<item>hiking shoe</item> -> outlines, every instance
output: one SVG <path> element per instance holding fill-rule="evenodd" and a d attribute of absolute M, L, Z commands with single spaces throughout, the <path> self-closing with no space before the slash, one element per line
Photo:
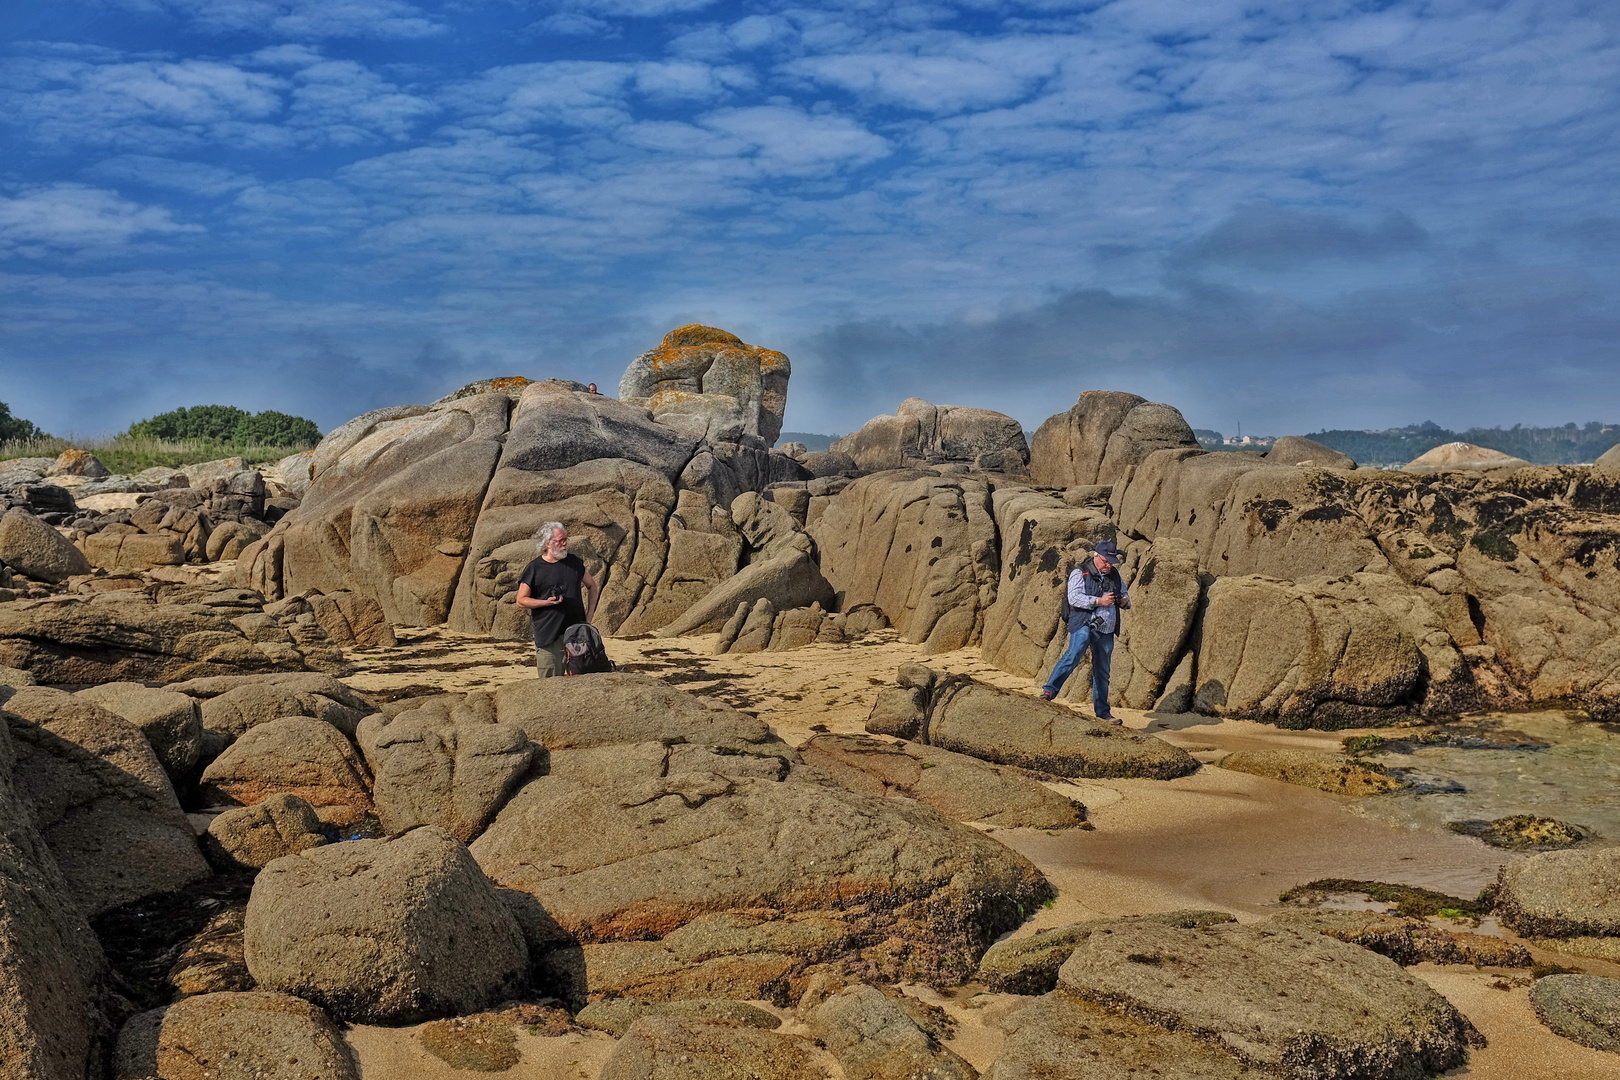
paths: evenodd
<path fill-rule="evenodd" d="M 1056 692 L 1048 689 L 1042 689 L 1039 696 L 1044 700 L 1053 700 L 1056 696 Z"/>
<path fill-rule="evenodd" d="M 1122 720 L 1111 715 L 1095 717 L 1101 722 L 1108 723 L 1117 726 L 1122 726 Z"/>

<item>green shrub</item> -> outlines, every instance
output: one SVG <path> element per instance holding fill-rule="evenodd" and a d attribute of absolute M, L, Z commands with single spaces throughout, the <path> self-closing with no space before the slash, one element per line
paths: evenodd
<path fill-rule="evenodd" d="M 184 407 L 140 421 L 132 425 L 126 434 L 129 439 L 148 438 L 170 441 L 189 440 L 204 440 L 224 442 L 232 439 L 238 424 L 249 418 L 250 414 L 234 406 L 216 405 L 201 405 L 189 408 Z"/>
<path fill-rule="evenodd" d="M 236 443 L 271 446 L 312 446 L 321 440 L 321 432 L 313 421 L 272 410 L 265 410 L 239 421 L 234 430 L 233 438 Z"/>
<path fill-rule="evenodd" d="M 48 435 L 31 422 L 12 415 L 8 404 L 0 401 L 0 442 L 23 441 L 42 439 L 49 439 Z"/>

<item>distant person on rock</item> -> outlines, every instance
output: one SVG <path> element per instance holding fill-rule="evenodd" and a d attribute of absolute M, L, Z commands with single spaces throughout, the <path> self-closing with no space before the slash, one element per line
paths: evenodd
<path fill-rule="evenodd" d="M 597 386 L 594 382 L 589 384 L 588 385 L 588 393 L 595 395 L 600 393 Z"/>
<path fill-rule="evenodd" d="M 540 554 L 525 567 L 520 576 L 516 604 L 530 611 L 536 652 L 536 666 L 539 679 L 562 674 L 566 660 L 563 643 L 563 632 L 571 626 L 592 621 L 601 589 L 578 556 L 569 554 L 567 528 L 559 522 L 548 522 L 534 534 Z M 582 594 L 582 586 L 589 599 L 587 604 Z"/>
<path fill-rule="evenodd" d="M 1068 648 L 1055 666 L 1040 695 L 1044 699 L 1055 699 L 1089 645 L 1092 657 L 1092 693 L 1095 716 L 1100 720 L 1121 723 L 1111 715 L 1108 699 L 1111 659 L 1116 634 L 1120 626 L 1119 610 L 1130 607 L 1130 598 L 1117 570 L 1122 557 L 1114 541 L 1103 541 L 1097 545 L 1092 555 L 1070 573 L 1067 584 L 1068 629 L 1070 636 Z"/>

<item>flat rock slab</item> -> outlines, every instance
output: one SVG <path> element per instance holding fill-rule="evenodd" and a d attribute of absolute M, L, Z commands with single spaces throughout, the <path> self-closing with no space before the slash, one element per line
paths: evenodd
<path fill-rule="evenodd" d="M 1100 929 L 1130 923 L 1137 918 L 1182 928 L 1188 928 L 1234 922 L 1232 914 L 1216 911 L 1181 910 L 1126 919 L 1100 919 L 1039 931 L 1032 935 L 998 941 L 981 958 L 977 976 L 991 991 L 1018 994 L 1043 994 L 1056 989 L 1060 968 L 1078 946 Z"/>
<path fill-rule="evenodd" d="M 1219 768 L 1240 772 L 1336 794 L 1359 797 L 1395 790 L 1403 786 L 1400 781 L 1344 755 L 1304 750 L 1273 749 L 1269 750 L 1241 751 L 1228 755 L 1217 762 Z"/>
<path fill-rule="evenodd" d="M 1527 948 L 1499 937 L 1443 929 L 1421 919 L 1370 911 L 1306 910 L 1287 912 L 1274 916 L 1263 925 L 1276 925 L 1320 933 L 1377 952 L 1404 966 L 1425 962 L 1500 967 L 1530 967 L 1535 961 Z"/>
<path fill-rule="evenodd" d="M 1121 1015 L 1060 990 L 1046 995 L 1007 1017 L 1002 1026 L 1007 1036 L 1001 1052 L 981 1080 L 1051 1080 L 1078 1076 L 1089 1080 L 1225 1080 L 1272 1080 L 1274 1074 L 1248 1067 L 1220 1047 L 1186 1033 L 1166 1030 L 1130 1016 Z"/>
<path fill-rule="evenodd" d="M 946 679 L 934 693 L 926 740 L 931 745 L 996 763 L 1022 766 L 1069 777 L 1171 779 L 1196 772 L 1200 763 L 1184 750 L 1156 738 L 1083 717 L 1066 706 L 970 680 Z"/>
<path fill-rule="evenodd" d="M 894 974 L 957 981 L 967 976 L 983 948 L 1049 895 L 1050 888 L 1033 864 L 993 840 L 917 802 L 860 795 L 779 757 L 771 747 L 749 754 L 724 746 L 648 743 L 552 753 L 552 774 L 527 783 L 470 849 L 494 882 L 533 894 L 556 921 L 583 943 L 658 938 L 704 914 L 767 907 L 786 913 L 861 908 L 860 932 L 850 951 L 873 949 L 888 942 L 880 965 Z"/>
<path fill-rule="evenodd" d="M 685 693 L 654 677 L 619 671 L 582 678 L 546 679 L 509 683 L 494 694 L 497 722 L 521 727 L 531 741 L 551 751 L 650 741 L 691 742 L 742 749 L 772 746 L 790 757 L 793 751 L 762 722 L 723 703 Z"/>
<path fill-rule="evenodd" d="M 1538 980 L 1531 989 L 1530 999 L 1538 1017 L 1545 1025 L 1563 1037 L 1598 1050 L 1620 1053 L 1620 980 L 1577 974 L 1556 974 Z"/>
<path fill-rule="evenodd" d="M 1321 935 L 1281 927 L 1229 924 L 1188 930 L 1140 920 L 1093 933 L 1060 968 L 1060 989 L 1164 1028 L 1213 1039 L 1246 1064 L 1301 1080 L 1418 1080 L 1464 1063 L 1469 1042 L 1479 1037 L 1467 1020 L 1442 996 L 1383 956 Z"/>
<path fill-rule="evenodd" d="M 1571 850 L 1540 853 L 1505 866 L 1499 875 L 1496 914 L 1501 921 L 1518 933 L 1532 937 L 1620 937 L 1620 847 L 1585 851 Z"/>
<path fill-rule="evenodd" d="M 977 822 L 1012 828 L 1021 827 L 1049 829 L 1077 827 L 1085 818 L 1085 807 L 1012 768 L 989 764 L 973 757 L 920 743 L 898 743 L 859 735 L 818 735 L 798 748 L 805 763 L 819 769 L 848 789 L 881 797 L 904 796 L 928 804 L 955 820 Z"/>
<path fill-rule="evenodd" d="M 743 1001 L 724 999 L 699 999 L 659 1002 L 624 999 L 609 999 L 589 1004 L 576 1015 L 575 1020 L 580 1026 L 606 1032 L 617 1038 L 623 1035 L 635 1021 L 645 1017 L 673 1016 L 711 1022 L 717 1021 L 775 1031 L 781 1024 L 781 1017 Z"/>
<path fill-rule="evenodd" d="M 830 1080 L 832 1072 L 809 1040 L 747 1026 L 671 1016 L 639 1018 L 619 1041 L 605 1063 L 600 1076 L 601 1080 Z"/>

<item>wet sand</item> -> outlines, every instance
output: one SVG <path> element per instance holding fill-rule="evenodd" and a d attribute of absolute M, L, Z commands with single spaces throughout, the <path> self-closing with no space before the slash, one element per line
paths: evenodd
<path fill-rule="evenodd" d="M 1190 908 L 1224 910 L 1247 922 L 1274 914 L 1281 891 L 1323 877 L 1398 882 L 1472 898 L 1515 856 L 1472 838 L 1352 812 L 1355 800 L 1246 774 L 1207 768 L 1175 781 L 1105 780 L 1050 785 L 1086 804 L 1094 830 L 985 830 L 1035 863 L 1060 891 L 1056 901 L 1014 933 L 1018 936 L 1084 919 Z M 892 683 L 898 665 L 909 660 L 1034 694 L 1032 682 L 985 666 L 975 647 L 931 656 L 885 632 L 861 644 L 735 656 L 708 656 L 713 638 L 609 640 L 609 652 L 622 668 L 657 675 L 690 692 L 716 696 L 763 719 L 795 746 L 818 732 L 861 733 L 878 690 Z M 1527 972 L 1425 964 L 1412 969 L 1462 1010 L 1492 1042 L 1452 1075 L 1484 1080 L 1620 1079 L 1620 1057 L 1582 1048 L 1539 1025 L 1527 1001 Z M 485 689 L 532 677 L 532 647 L 433 630 L 403 630 L 397 649 L 352 655 L 361 670 L 346 682 L 382 696 Z M 1125 724 L 1182 746 L 1205 763 L 1239 749 L 1295 748 L 1334 751 L 1350 732 L 1291 732 L 1253 723 L 1119 710 Z M 946 1007 L 962 1025 L 951 1047 L 981 1070 L 993 1060 L 1003 1040 L 995 1022 L 1029 999 L 981 993 L 972 985 L 940 994 L 921 987 L 907 991 Z M 518 1078 L 594 1078 L 612 1043 L 602 1034 L 545 1039 L 519 1033 L 523 1061 L 503 1075 Z M 366 1077 L 469 1077 L 426 1054 L 411 1029 L 355 1029 L 352 1039 Z M 1620 966 L 1533 950 L 1537 956 L 1596 974 L 1620 976 Z M 1488 922 L 1480 931 L 1509 935 Z"/>

